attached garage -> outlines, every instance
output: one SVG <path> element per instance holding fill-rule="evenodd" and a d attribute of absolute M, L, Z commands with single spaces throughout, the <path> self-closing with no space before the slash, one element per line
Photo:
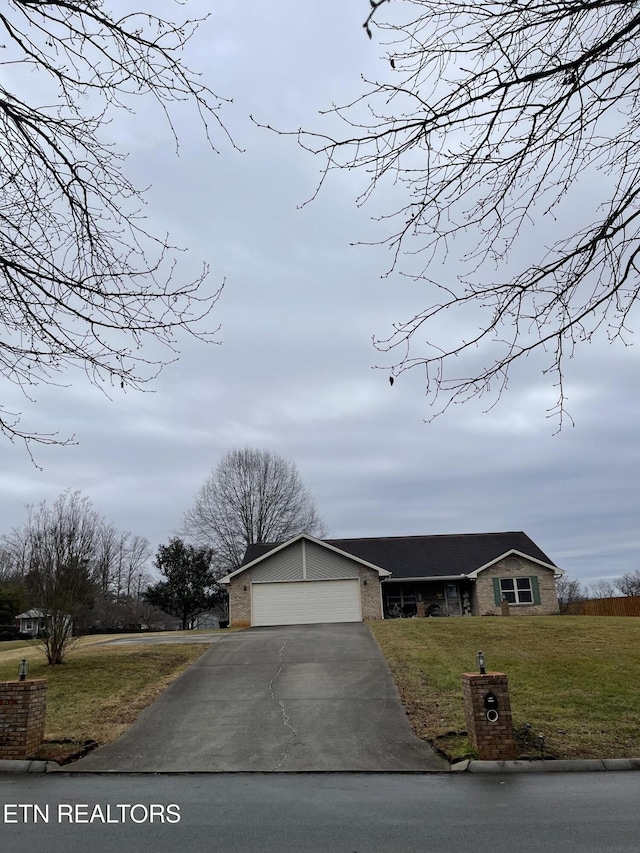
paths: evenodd
<path fill-rule="evenodd" d="M 268 626 L 275 625 L 362 621 L 359 579 L 325 580 L 252 584 L 251 621 L 253 626 Z"/>
<path fill-rule="evenodd" d="M 261 547 L 262 554 L 251 561 L 249 552 L 245 565 L 221 580 L 228 586 L 230 625 L 268 626 L 341 622 L 356 622 L 372 618 L 382 618 L 382 598 L 379 579 L 389 576 L 389 572 L 305 534 L 301 534 L 284 544 Z"/>

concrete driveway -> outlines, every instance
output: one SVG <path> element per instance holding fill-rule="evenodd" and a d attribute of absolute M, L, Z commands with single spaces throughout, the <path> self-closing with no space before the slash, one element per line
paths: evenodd
<path fill-rule="evenodd" d="M 368 628 L 362 623 L 349 623 L 255 629 L 224 635 L 145 712 L 134 726 L 119 739 L 64 769 L 82 771 L 172 772 L 205 771 L 409 771 L 448 770 L 448 765 L 412 733 L 386 664 Z"/>

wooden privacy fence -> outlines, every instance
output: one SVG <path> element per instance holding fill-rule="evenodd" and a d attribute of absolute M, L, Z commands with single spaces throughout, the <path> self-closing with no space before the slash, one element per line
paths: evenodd
<path fill-rule="evenodd" d="M 565 612 L 570 615 L 601 616 L 631 616 L 640 617 L 640 596 L 631 596 L 627 597 L 619 597 L 599 599 L 591 599 L 572 603 L 568 605 Z"/>

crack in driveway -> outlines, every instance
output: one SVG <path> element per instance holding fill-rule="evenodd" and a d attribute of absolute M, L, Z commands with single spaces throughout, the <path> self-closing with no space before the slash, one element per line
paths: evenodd
<path fill-rule="evenodd" d="M 278 703 L 283 722 L 285 727 L 289 728 L 292 734 L 286 749 L 278 763 L 273 769 L 273 772 L 278 771 L 288 757 L 294 742 L 297 732 L 291 724 L 289 716 L 287 713 L 284 700 L 277 700 L 274 693 L 274 685 L 284 667 L 283 652 L 288 640 L 285 640 L 278 653 L 280 664 L 279 668 L 271 680 L 269 686 L 270 694 L 273 701 Z"/>

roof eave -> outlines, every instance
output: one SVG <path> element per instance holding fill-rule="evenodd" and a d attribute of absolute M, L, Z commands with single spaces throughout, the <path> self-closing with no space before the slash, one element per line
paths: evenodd
<path fill-rule="evenodd" d="M 455 575 L 439 575 L 412 577 L 408 576 L 398 577 L 392 577 L 386 578 L 383 583 L 418 582 L 443 581 L 463 580 L 467 579 L 467 575 L 461 574 L 457 574 Z"/>

